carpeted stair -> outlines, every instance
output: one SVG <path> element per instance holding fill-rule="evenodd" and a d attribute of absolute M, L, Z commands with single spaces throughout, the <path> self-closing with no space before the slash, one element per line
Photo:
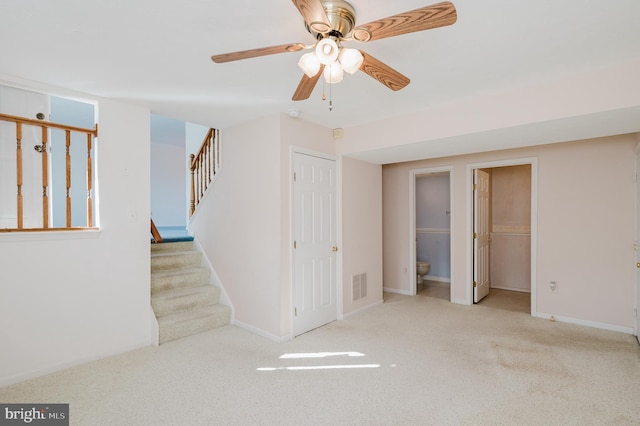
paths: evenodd
<path fill-rule="evenodd" d="M 210 270 L 201 266 L 202 260 L 202 253 L 195 247 L 193 242 L 174 242 L 174 243 L 151 244 L 151 300 L 153 309 L 159 325 L 159 340 L 160 344 L 222 326 L 228 324 L 230 319 L 230 308 L 219 303 L 220 299 L 220 288 L 209 284 Z"/>

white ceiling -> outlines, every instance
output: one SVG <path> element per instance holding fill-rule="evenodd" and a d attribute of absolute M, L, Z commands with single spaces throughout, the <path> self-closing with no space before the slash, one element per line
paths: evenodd
<path fill-rule="evenodd" d="M 459 20 L 452 26 L 357 45 L 412 79 L 406 89 L 394 93 L 363 73 L 345 76 L 344 81 L 332 87 L 333 111 L 321 99 L 321 82 L 308 100 L 297 103 L 290 99 L 302 75 L 296 64 L 302 53 L 287 53 L 216 65 L 209 59 L 212 54 L 297 42 L 313 43 L 297 10 L 290 0 L 237 0 L 225 2 L 208 0 L 114 0 L 99 2 L 80 0 L 22 0 L 18 1 L 0 0 L 0 74 L 148 106 L 156 114 L 223 129 L 263 115 L 299 109 L 301 118 L 332 128 L 346 128 L 394 116 L 402 115 L 471 97 L 640 59 L 640 0 L 547 0 L 525 1 L 501 0 L 454 0 Z M 428 0 L 351 0 L 360 24 L 434 3 Z"/>

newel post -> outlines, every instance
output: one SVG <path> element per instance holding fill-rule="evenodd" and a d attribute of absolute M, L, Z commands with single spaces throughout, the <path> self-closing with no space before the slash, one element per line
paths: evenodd
<path fill-rule="evenodd" d="M 195 211 L 195 184 L 194 169 L 193 164 L 195 156 L 194 154 L 190 154 L 190 167 L 191 181 L 190 202 L 190 211 L 189 216 L 193 215 Z"/>

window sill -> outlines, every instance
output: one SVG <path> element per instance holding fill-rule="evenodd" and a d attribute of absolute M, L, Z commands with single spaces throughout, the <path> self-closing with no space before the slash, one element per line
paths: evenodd
<path fill-rule="evenodd" d="M 99 237 L 101 233 L 100 228 L 82 228 L 70 229 L 59 228 L 47 230 L 40 229 L 0 231 L 0 244 L 7 242 L 36 241 L 68 240 L 79 239 L 95 239 Z"/>

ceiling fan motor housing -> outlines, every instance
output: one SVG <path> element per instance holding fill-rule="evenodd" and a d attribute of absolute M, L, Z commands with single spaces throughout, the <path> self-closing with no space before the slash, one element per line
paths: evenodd
<path fill-rule="evenodd" d="M 332 36 L 338 38 L 346 37 L 351 31 L 355 24 L 355 10 L 351 4 L 343 0 L 327 0 L 321 2 L 331 26 L 331 31 L 327 34 L 321 34 L 305 23 L 307 29 L 315 39 L 321 39 L 328 36 Z"/>

